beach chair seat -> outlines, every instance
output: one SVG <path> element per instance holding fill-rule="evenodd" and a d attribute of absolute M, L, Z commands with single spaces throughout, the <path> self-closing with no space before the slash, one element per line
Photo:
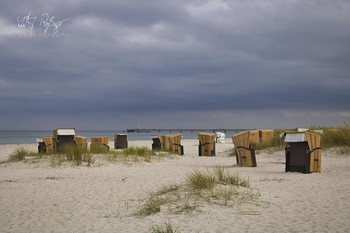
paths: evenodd
<path fill-rule="evenodd" d="M 153 141 L 152 146 L 152 150 L 161 150 L 161 143 L 159 138 L 157 137 L 152 138 Z"/>
<path fill-rule="evenodd" d="M 257 166 L 255 153 L 255 149 L 250 146 L 249 145 L 249 139 L 250 133 L 249 131 L 245 131 L 240 133 L 233 136 L 232 139 L 235 147 L 236 157 L 236 162 L 238 166 L 243 167 L 255 167 Z"/>

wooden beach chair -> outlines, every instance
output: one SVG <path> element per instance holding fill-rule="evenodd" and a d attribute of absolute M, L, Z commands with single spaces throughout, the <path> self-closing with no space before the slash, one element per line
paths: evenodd
<path fill-rule="evenodd" d="M 249 139 L 250 133 L 249 131 L 245 131 L 240 133 L 233 136 L 232 138 L 235 148 L 237 165 L 241 167 L 255 167 L 257 166 L 254 148 L 250 147 L 249 144 Z"/>
<path fill-rule="evenodd" d="M 87 149 L 87 137 L 81 136 L 75 136 L 74 139 L 74 144 L 78 147 L 82 148 L 83 149 Z"/>
<path fill-rule="evenodd" d="M 95 137 L 91 137 L 91 141 L 90 150 L 93 151 L 109 151 L 109 137 L 107 136 L 99 136 Z"/>
<path fill-rule="evenodd" d="M 125 134 L 116 134 L 115 137 L 114 141 L 114 145 L 115 149 L 124 149 L 128 147 L 127 135 Z"/>
<path fill-rule="evenodd" d="M 216 155 L 215 142 L 215 134 L 202 132 L 204 133 L 198 133 L 199 144 L 198 149 L 199 156 L 214 156 Z"/>
<path fill-rule="evenodd" d="M 170 150 L 174 152 L 176 154 L 180 155 L 184 155 L 184 149 L 183 145 L 181 145 L 182 134 L 174 134 L 172 135 L 168 135 L 169 137 L 168 136 Z"/>
<path fill-rule="evenodd" d="M 287 134 L 285 140 L 288 144 L 285 149 L 286 163 L 285 172 L 297 172 L 306 173 L 321 172 L 321 154 L 322 150 L 321 145 L 321 137 L 319 134 L 308 132 L 302 133 L 294 132 L 285 133 Z"/>
<path fill-rule="evenodd" d="M 250 130 L 249 133 L 249 145 L 255 144 L 255 145 L 267 142 L 273 139 L 274 135 L 274 130 L 268 129 L 262 129 L 260 130 Z"/>
<path fill-rule="evenodd" d="M 63 149 L 66 145 L 70 144 L 74 144 L 75 130 L 74 128 L 60 128 L 52 131 L 53 137 L 55 141 L 54 143 L 56 146 L 56 150 L 60 152 L 64 150 Z"/>
<path fill-rule="evenodd" d="M 38 148 L 38 153 L 51 153 L 55 151 L 54 140 L 54 138 L 48 137 L 44 137 L 42 138 L 37 138 L 37 142 L 39 143 Z"/>
<path fill-rule="evenodd" d="M 258 130 L 252 130 L 248 131 L 249 133 L 249 143 L 258 144 L 260 143 L 260 131 Z"/>
<path fill-rule="evenodd" d="M 158 135 L 158 139 L 154 138 L 153 140 L 152 149 L 159 149 L 171 151 L 179 155 L 184 155 L 184 150 L 182 145 L 181 144 L 182 135 L 180 134 L 173 134 L 171 135 Z M 160 144 L 160 149 L 159 147 Z"/>
<path fill-rule="evenodd" d="M 263 129 L 259 131 L 260 139 L 260 143 L 265 143 L 271 141 L 274 137 L 274 130 L 268 129 Z"/>

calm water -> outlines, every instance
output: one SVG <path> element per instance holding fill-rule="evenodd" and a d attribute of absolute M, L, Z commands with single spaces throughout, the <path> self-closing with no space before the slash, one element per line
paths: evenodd
<path fill-rule="evenodd" d="M 52 131 L 47 131 L 41 130 L 43 131 L 0 131 L 0 144 L 17 144 L 32 143 L 36 143 L 36 137 L 52 137 Z M 148 133 L 127 133 L 128 137 L 128 140 L 150 140 L 159 134 L 167 134 L 180 133 L 180 131 L 152 131 Z M 88 142 L 92 136 L 109 136 L 110 140 L 114 140 L 115 134 L 126 133 L 122 131 L 92 131 L 76 130 L 76 135 L 80 135 L 83 136 L 88 137 Z M 203 131 L 184 131 L 180 134 L 182 134 L 184 139 L 197 139 L 197 134 Z M 226 138 L 230 137 L 238 131 L 225 131 Z"/>

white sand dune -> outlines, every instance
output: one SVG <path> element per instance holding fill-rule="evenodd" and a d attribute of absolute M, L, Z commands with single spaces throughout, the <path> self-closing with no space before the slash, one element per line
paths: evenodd
<path fill-rule="evenodd" d="M 53 168 L 48 160 L 4 163 L 0 164 L 0 232 L 151 232 L 152 226 L 161 225 L 168 222 L 180 232 L 350 232 L 350 156 L 338 155 L 327 150 L 323 153 L 321 174 L 284 173 L 284 151 L 272 153 L 265 152 L 257 155 L 258 168 L 241 168 L 236 166 L 235 157 L 229 157 L 228 149 L 234 148 L 228 138 L 226 144 L 216 144 L 217 157 L 198 157 L 198 140 L 183 140 L 185 155 L 163 160 L 130 164 L 97 160 L 92 167 L 68 165 Z M 196 170 L 207 170 L 219 166 L 225 167 L 230 174 L 238 173 L 241 177 L 249 178 L 251 187 L 261 195 L 259 198 L 261 205 L 243 205 L 228 207 L 211 204 L 203 204 L 199 210 L 190 213 L 174 214 L 165 211 L 145 217 L 138 217 L 134 215 L 151 192 L 158 190 L 164 185 L 184 182 L 187 175 Z M 0 161 L 6 160 L 18 145 L 0 145 Z M 129 145 L 146 146 L 151 147 L 151 141 L 129 141 Z M 37 151 L 37 145 L 26 143 L 23 147 Z"/>

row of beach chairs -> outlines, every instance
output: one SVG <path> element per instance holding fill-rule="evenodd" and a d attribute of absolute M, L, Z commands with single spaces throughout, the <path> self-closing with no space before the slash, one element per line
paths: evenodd
<path fill-rule="evenodd" d="M 291 131 L 283 133 L 287 144 L 285 148 L 286 164 L 285 171 L 306 173 L 321 172 L 321 137 L 319 133 Z M 242 132 L 235 135 L 232 138 L 236 155 L 236 162 L 239 167 L 257 167 L 254 145 L 267 142 L 275 137 L 274 130 L 252 130 Z M 87 148 L 87 138 L 83 136 L 75 136 L 75 129 L 57 129 L 52 131 L 52 137 L 40 138 L 38 147 L 39 153 L 46 152 L 50 153 L 56 151 L 61 152 L 66 144 L 72 143 L 83 148 Z M 159 135 L 153 139 L 152 150 L 167 150 L 179 155 L 184 155 L 184 148 L 181 144 L 182 134 L 171 134 L 169 135 Z M 212 133 L 207 133 L 203 132 L 198 134 L 199 145 L 198 146 L 198 156 L 216 156 L 216 151 L 215 147 L 216 141 L 216 135 Z M 90 150 L 95 150 L 102 151 L 109 151 L 109 136 L 97 136 L 91 138 Z M 114 149 L 123 149 L 128 147 L 127 135 L 123 134 L 116 134 L 114 141 Z"/>
<path fill-rule="evenodd" d="M 286 161 L 285 172 L 299 172 L 306 173 L 321 172 L 321 136 L 319 133 L 307 132 L 290 131 L 284 133 L 284 141 L 288 144 L 285 148 L 285 153 Z M 257 142 L 256 139 L 251 140 L 252 133 L 250 131 L 246 131 L 240 133 L 233 136 L 233 142 L 235 146 L 236 157 L 236 161 L 238 166 L 245 167 L 256 167 L 257 165 L 255 151 L 252 144 Z M 260 138 L 260 142 L 265 141 Z"/>
<path fill-rule="evenodd" d="M 62 152 L 67 144 L 73 144 L 82 148 L 87 148 L 88 146 L 87 137 L 75 135 L 75 128 L 68 128 L 66 129 L 57 129 L 52 131 L 52 137 L 47 137 L 37 138 L 37 142 L 39 143 L 38 148 L 39 153 L 43 153 Z M 100 151 L 109 151 L 109 136 L 96 136 L 91 138 L 91 142 L 90 147 L 91 150 Z M 117 134 L 114 139 L 115 149 L 122 149 L 127 148 L 128 144 L 127 139 L 127 135 L 123 134 Z"/>

